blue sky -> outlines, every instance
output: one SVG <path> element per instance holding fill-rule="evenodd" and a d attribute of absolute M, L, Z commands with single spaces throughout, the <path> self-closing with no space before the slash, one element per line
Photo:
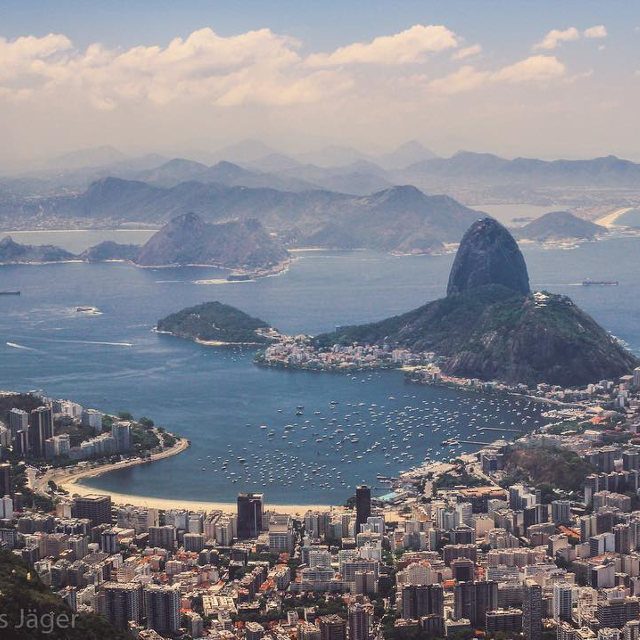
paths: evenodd
<path fill-rule="evenodd" d="M 640 97 L 640 7 L 634 2 L 520 0 L 360 1 L 299 1 L 109 0 L 1 1 L 0 6 L 0 66 L 8 71 L 0 76 L 0 132 L 9 143 L 9 152 L 26 158 L 57 153 L 71 148 L 110 143 L 130 151 L 185 151 L 196 146 L 218 147 L 244 137 L 257 137 L 291 152 L 339 142 L 375 152 L 415 137 L 445 155 L 463 147 L 505 154 L 577 157 L 609 153 L 634 156 L 640 148 L 633 106 Z M 369 45 L 379 38 L 398 35 L 392 46 L 409 47 L 390 65 L 384 41 L 362 53 L 352 45 Z M 427 27 L 440 27 L 452 35 L 451 43 L 428 41 L 435 36 Z M 176 37 L 186 44 L 176 57 L 162 54 Z M 554 46 L 540 46 L 551 30 L 563 33 Z M 265 38 L 242 40 L 244 33 L 268 29 Z M 241 62 L 235 47 L 246 47 L 251 53 Z M 188 39 L 205 28 L 211 33 Z M 424 47 L 414 51 L 418 36 Z M 353 48 L 332 57 L 342 47 Z M 45 40 L 56 33 L 59 40 Z"/>

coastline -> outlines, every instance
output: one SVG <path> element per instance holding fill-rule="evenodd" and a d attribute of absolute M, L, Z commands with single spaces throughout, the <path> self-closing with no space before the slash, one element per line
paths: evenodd
<path fill-rule="evenodd" d="M 235 346 L 255 346 L 257 347 L 263 344 L 258 342 L 230 342 L 211 340 L 206 340 L 198 338 L 186 337 L 182 336 L 170 331 L 161 330 L 156 327 L 153 327 L 150 332 L 162 335 L 167 335 L 186 340 L 206 346 L 218 347 Z"/>
<path fill-rule="evenodd" d="M 128 505 L 165 510 L 172 509 L 190 509 L 196 511 L 219 511 L 230 514 L 235 514 L 237 509 L 236 503 L 230 502 L 206 501 L 162 498 L 135 494 L 127 494 L 101 490 L 82 483 L 84 478 L 93 478 L 103 475 L 112 471 L 155 462 L 182 453 L 190 446 L 189 440 L 181 437 L 174 446 L 152 455 L 147 459 L 139 458 L 120 462 L 113 464 L 108 463 L 90 467 L 76 466 L 69 468 L 53 469 L 37 479 L 35 490 L 42 493 L 42 488 L 47 486 L 50 480 L 55 482 L 58 487 L 68 492 L 70 496 L 85 496 L 103 493 L 110 496 L 114 505 Z M 320 505 L 274 504 L 268 503 L 269 509 L 288 513 L 303 514 L 308 510 L 326 510 L 342 508 L 328 505 Z"/>

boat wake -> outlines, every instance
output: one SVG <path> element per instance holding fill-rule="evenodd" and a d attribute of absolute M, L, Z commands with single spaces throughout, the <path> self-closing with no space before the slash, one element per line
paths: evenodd
<path fill-rule="evenodd" d="M 22 350 L 31 351 L 37 352 L 39 350 L 34 348 L 7 341 L 6 344 L 9 347 Z"/>
<path fill-rule="evenodd" d="M 129 342 L 120 342 L 100 341 L 78 340 L 53 340 L 56 342 L 61 342 L 79 344 L 99 345 L 108 346 L 134 347 L 134 344 Z"/>

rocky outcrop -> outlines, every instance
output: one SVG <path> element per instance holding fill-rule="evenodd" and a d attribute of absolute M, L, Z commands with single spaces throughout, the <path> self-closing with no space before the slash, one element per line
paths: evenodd
<path fill-rule="evenodd" d="M 603 379 L 616 379 L 638 365 L 638 360 L 567 297 L 543 292 L 531 293 L 524 259 L 509 231 L 493 220 L 482 220 L 473 224 L 462 240 L 452 269 L 447 296 L 404 314 L 371 324 L 339 328 L 335 332 L 318 336 L 315 341 L 322 347 L 338 344 L 374 344 L 407 348 L 415 352 L 432 351 L 439 355 L 443 371 L 452 375 L 533 385 L 542 382 L 567 386 L 579 386 Z"/>
<path fill-rule="evenodd" d="M 25 245 L 17 243 L 9 236 L 0 240 L 0 264 L 21 263 L 38 263 L 67 261 L 77 258 L 71 253 L 58 247 L 51 245 Z"/>
<path fill-rule="evenodd" d="M 213 265 L 227 268 L 260 270 L 277 267 L 288 259 L 288 253 L 277 239 L 269 235 L 258 221 L 250 219 L 214 224 L 209 224 L 193 213 L 187 213 L 173 219 L 149 239 L 140 251 L 135 260 L 137 264 L 144 266 L 189 265 Z"/>
<path fill-rule="evenodd" d="M 121 261 L 134 261 L 140 250 L 140 245 L 121 244 L 111 241 L 105 241 L 88 249 L 80 254 L 79 258 L 85 261 L 90 262 Z"/>
<path fill-rule="evenodd" d="M 463 236 L 451 270 L 447 290 L 448 295 L 475 289 L 481 286 L 495 284 L 504 286 L 525 296 L 530 292 L 528 272 L 524 258 L 516 242 L 506 228 L 492 218 L 485 218 L 474 223 Z"/>

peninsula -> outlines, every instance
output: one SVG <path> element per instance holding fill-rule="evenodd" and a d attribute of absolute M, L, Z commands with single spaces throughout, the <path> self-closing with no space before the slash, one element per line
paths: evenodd
<path fill-rule="evenodd" d="M 197 214 L 187 213 L 174 218 L 160 229 L 142 246 L 107 241 L 91 247 L 78 255 L 52 245 L 25 245 L 17 243 L 9 235 L 0 241 L 0 264 L 68 262 L 72 261 L 93 263 L 100 262 L 128 262 L 136 266 L 151 267 L 184 266 L 211 266 L 232 270 L 237 278 L 264 276 L 280 272 L 288 266 L 291 256 L 278 239 L 265 231 L 258 220 L 235 220 L 213 224 L 206 223 Z"/>
<path fill-rule="evenodd" d="M 525 385 L 545 383 L 567 386 L 585 385 L 603 379 L 626 375 L 638 365 L 638 360 L 567 297 L 545 292 L 531 292 L 525 261 L 516 242 L 507 229 L 490 217 L 474 223 L 462 238 L 451 272 L 446 297 L 426 304 L 408 313 L 370 324 L 343 327 L 302 343 L 298 340 L 267 348 L 257 359 L 267 365 L 338 370 L 345 369 L 341 354 L 347 354 L 357 368 L 372 368 L 408 362 L 414 364 L 432 358 L 446 375 Z"/>

